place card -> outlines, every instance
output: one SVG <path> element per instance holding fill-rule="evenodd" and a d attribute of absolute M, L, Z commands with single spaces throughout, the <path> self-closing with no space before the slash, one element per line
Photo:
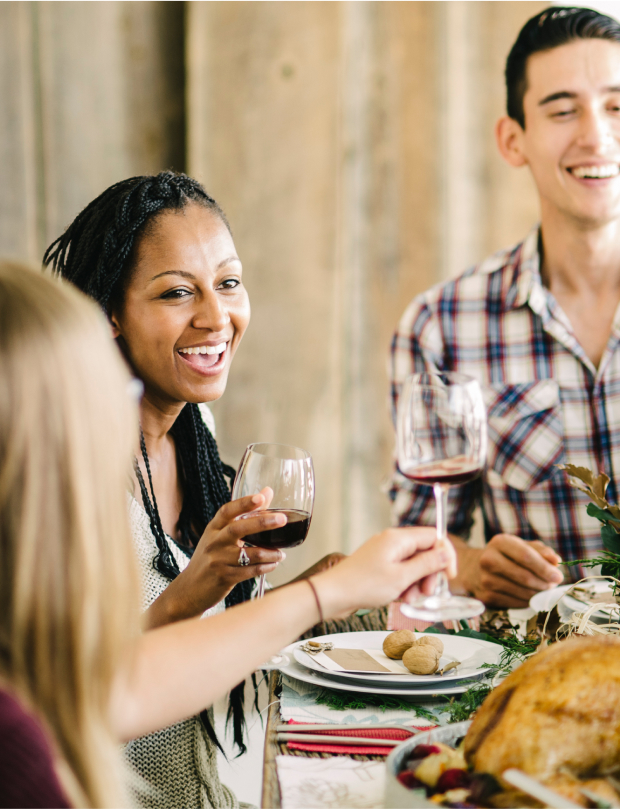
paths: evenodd
<path fill-rule="evenodd" d="M 367 649 L 336 648 L 331 650 L 321 652 L 313 656 L 313 660 L 330 671 L 360 673 L 372 673 L 398 675 L 406 675 L 410 673 L 401 661 L 388 658 L 381 650 Z"/>

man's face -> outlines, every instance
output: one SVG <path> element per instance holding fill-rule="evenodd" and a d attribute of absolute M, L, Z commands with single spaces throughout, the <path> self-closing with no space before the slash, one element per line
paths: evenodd
<path fill-rule="evenodd" d="M 587 225 L 601 225 L 620 217 L 620 43 L 595 39 L 577 41 L 529 57 L 527 68 L 527 90 L 524 97 L 525 130 L 520 129 L 516 139 L 524 161 L 530 167 L 540 195 L 544 211 L 556 210 Z"/>

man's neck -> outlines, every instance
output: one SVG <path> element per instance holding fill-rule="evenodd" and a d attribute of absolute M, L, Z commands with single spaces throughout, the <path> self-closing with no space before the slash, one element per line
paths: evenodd
<path fill-rule="evenodd" d="M 590 226 L 586 223 L 571 220 L 555 211 L 546 211 L 543 204 L 542 225 L 542 258 L 541 275 L 544 283 L 549 289 L 570 321 L 575 337 L 594 366 L 598 368 L 609 340 L 616 311 L 620 301 L 620 222 L 615 221 L 598 226 Z"/>
<path fill-rule="evenodd" d="M 541 227 L 543 250 L 541 273 L 545 285 L 552 290 L 561 290 L 566 294 L 604 295 L 620 290 L 620 220 L 597 225 L 577 221 L 564 215 L 556 210 L 546 210 L 543 202 Z"/>

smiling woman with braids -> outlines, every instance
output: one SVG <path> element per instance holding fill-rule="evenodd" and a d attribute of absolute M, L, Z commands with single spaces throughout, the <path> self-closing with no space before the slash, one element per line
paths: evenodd
<path fill-rule="evenodd" d="M 134 494 L 129 505 L 132 531 L 143 574 L 145 626 L 150 628 L 220 610 L 249 599 L 255 576 L 272 571 L 285 554 L 253 547 L 242 551 L 243 536 L 285 523 L 283 515 L 261 515 L 236 522 L 241 513 L 266 504 L 261 496 L 245 509 L 230 501 L 229 483 L 235 471 L 220 461 L 209 410 L 199 405 L 218 399 L 224 393 L 231 362 L 250 319 L 250 307 L 230 229 L 222 210 L 197 182 L 183 174 L 166 173 L 130 178 L 109 188 L 88 205 L 45 253 L 44 264 L 94 298 L 106 312 L 119 347 L 145 389 L 140 409 L 140 446 L 136 448 Z M 129 744 L 126 753 L 138 772 L 159 791 L 160 801 L 144 805 L 236 807 L 236 798 L 217 779 L 215 746 L 219 746 L 210 712 Z M 244 753 L 243 682 L 230 693 L 228 719 L 232 719 L 235 744 Z M 336 553 L 319 562 L 307 575 L 326 568 L 342 557 Z"/>

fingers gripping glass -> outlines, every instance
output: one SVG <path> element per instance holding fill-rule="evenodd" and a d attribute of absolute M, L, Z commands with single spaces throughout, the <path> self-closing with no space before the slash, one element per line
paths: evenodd
<path fill-rule="evenodd" d="M 483 469 L 487 446 L 486 414 L 480 387 L 477 381 L 462 374 L 451 373 L 439 374 L 415 374 L 406 380 L 400 396 L 397 417 L 397 442 L 398 464 L 401 473 L 414 482 L 433 486 L 436 503 L 437 543 L 447 543 L 447 499 L 450 485 L 464 484 L 475 479 Z M 439 572 L 434 595 L 421 598 L 412 604 L 401 604 L 401 611 L 409 617 L 435 622 L 472 617 L 481 614 L 485 608 L 483 603 L 475 599 L 451 595 L 445 572 Z"/>
<path fill-rule="evenodd" d="M 274 494 L 265 511 L 281 513 L 287 517 L 286 525 L 251 534 L 245 537 L 246 545 L 270 549 L 283 549 L 300 545 L 307 536 L 312 516 L 315 486 L 312 458 L 305 450 L 289 445 L 265 443 L 258 443 L 247 446 L 233 485 L 232 498 L 236 499 L 257 494 L 268 486 Z M 261 598 L 264 593 L 265 575 L 259 577 L 257 597 Z M 275 661 L 261 668 L 267 668 L 282 665 L 282 661 Z M 252 512 L 242 517 L 254 516 L 256 512 Z"/>

